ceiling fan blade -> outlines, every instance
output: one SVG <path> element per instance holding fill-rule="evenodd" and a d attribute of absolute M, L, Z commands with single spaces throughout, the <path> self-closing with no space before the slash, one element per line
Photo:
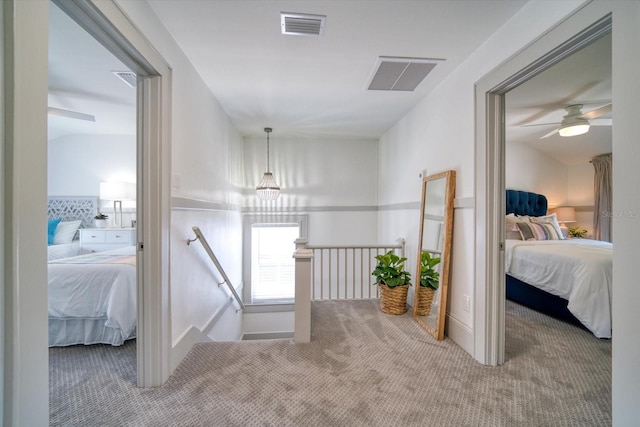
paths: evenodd
<path fill-rule="evenodd" d="M 610 103 L 603 106 L 581 115 L 583 116 L 580 117 L 585 118 L 589 120 L 594 119 L 595 119 L 603 115 L 610 113 L 612 110 L 612 103 Z"/>
<path fill-rule="evenodd" d="M 544 139 L 554 135 L 554 134 L 558 133 L 559 129 L 560 128 L 557 128 L 552 131 L 540 137 L 539 139 Z"/>
<path fill-rule="evenodd" d="M 538 123 L 532 124 L 520 125 L 520 127 L 525 127 L 544 126 L 557 126 L 561 123 L 557 122 L 552 122 L 554 123 Z"/>
<path fill-rule="evenodd" d="M 88 121 L 95 122 L 95 116 L 78 112 L 58 108 L 54 107 L 48 107 L 48 114 L 63 117 L 75 119 Z"/>
<path fill-rule="evenodd" d="M 611 119 L 594 119 L 589 121 L 591 126 L 612 126 L 613 124 L 613 120 Z"/>

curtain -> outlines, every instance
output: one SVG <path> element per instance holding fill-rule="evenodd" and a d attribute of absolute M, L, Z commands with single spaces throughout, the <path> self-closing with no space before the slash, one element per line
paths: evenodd
<path fill-rule="evenodd" d="M 593 226 L 594 232 L 594 239 L 610 242 L 612 241 L 611 227 L 612 211 L 612 155 L 610 153 L 594 157 L 592 163 L 595 170 L 594 179 L 594 222 Z"/>

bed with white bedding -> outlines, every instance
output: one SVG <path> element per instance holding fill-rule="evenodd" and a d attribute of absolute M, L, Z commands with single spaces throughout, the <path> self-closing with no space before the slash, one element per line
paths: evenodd
<path fill-rule="evenodd" d="M 135 337 L 136 317 L 136 287 L 135 246 L 50 261 L 48 265 L 48 286 L 49 346 L 65 346 L 79 344 L 109 344 L 115 346 L 122 345 L 124 341 Z"/>
<path fill-rule="evenodd" d="M 506 298 L 557 318 L 585 327 L 599 338 L 611 338 L 612 250 L 611 243 L 581 239 L 564 239 L 554 213 L 547 216 L 547 200 L 544 195 L 516 190 L 506 190 L 506 235 L 505 246 Z"/>
<path fill-rule="evenodd" d="M 567 308 L 579 321 L 598 338 L 611 338 L 612 257 L 613 247 L 611 243 L 585 239 L 571 239 L 569 240 L 543 240 L 539 241 L 505 240 L 505 272 L 514 278 L 568 301 Z"/>
<path fill-rule="evenodd" d="M 47 261 L 51 261 L 63 258 L 71 257 L 81 255 L 81 250 L 79 240 L 76 240 L 71 243 L 63 244 L 52 245 L 47 247 L 48 251 L 48 257 Z"/>

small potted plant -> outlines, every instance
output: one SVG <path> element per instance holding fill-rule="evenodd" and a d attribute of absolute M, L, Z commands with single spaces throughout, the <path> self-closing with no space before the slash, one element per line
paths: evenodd
<path fill-rule="evenodd" d="M 432 257 L 430 253 L 426 251 L 421 252 L 420 275 L 420 282 L 417 291 L 417 300 L 415 314 L 419 316 L 429 316 L 435 294 L 439 286 L 439 273 L 433 268 L 442 261 L 440 257 Z"/>
<path fill-rule="evenodd" d="M 380 291 L 380 307 L 383 312 L 389 314 L 403 314 L 406 310 L 406 305 L 408 289 L 411 284 L 411 276 L 409 272 L 405 271 L 404 266 L 406 258 L 397 256 L 392 250 L 385 254 L 375 256 L 378 263 L 372 273 L 376 280 L 374 284 L 378 286 Z"/>
<path fill-rule="evenodd" d="M 94 218 L 94 223 L 96 228 L 107 228 L 108 224 L 108 216 L 102 213 L 98 212 L 98 213 Z"/>
<path fill-rule="evenodd" d="M 579 227 L 569 227 L 568 230 L 568 236 L 572 238 L 584 238 L 587 232 L 587 230 Z"/>

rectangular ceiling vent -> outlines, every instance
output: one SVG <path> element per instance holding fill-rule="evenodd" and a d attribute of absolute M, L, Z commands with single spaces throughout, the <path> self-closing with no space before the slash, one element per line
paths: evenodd
<path fill-rule="evenodd" d="M 414 91 L 417 87 L 439 62 L 445 61 L 441 59 L 415 58 L 390 57 L 379 57 L 376 62 L 375 71 L 367 90 L 407 91 Z"/>
<path fill-rule="evenodd" d="M 137 83 L 137 77 L 136 73 L 129 71 L 112 71 L 113 74 L 124 82 L 124 83 L 133 88 L 135 88 Z"/>
<path fill-rule="evenodd" d="M 317 15 L 281 12 L 281 26 L 282 34 L 304 36 L 319 36 L 323 34 L 326 16 L 322 15 Z"/>

